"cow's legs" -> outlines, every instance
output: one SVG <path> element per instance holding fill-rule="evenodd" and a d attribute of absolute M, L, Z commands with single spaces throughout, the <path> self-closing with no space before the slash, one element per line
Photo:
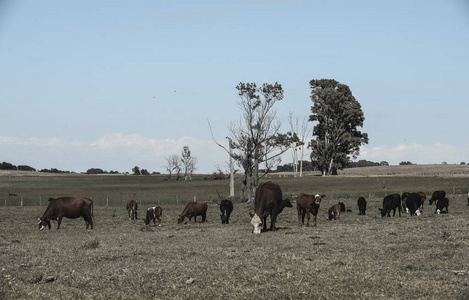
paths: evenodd
<path fill-rule="evenodd" d="M 276 213 L 272 213 L 271 216 L 271 231 L 275 231 L 277 230 L 275 225 L 276 221 L 277 215 Z"/>
<path fill-rule="evenodd" d="M 62 216 L 58 216 L 57 218 L 58 224 L 57 231 L 60 227 L 62 219 Z"/>
<path fill-rule="evenodd" d="M 306 209 L 307 220 L 306 227 L 310 227 L 310 223 L 311 211 L 310 213 L 309 209 Z"/>
<path fill-rule="evenodd" d="M 86 228 L 88 231 L 90 223 L 88 217 L 85 215 L 83 215 L 83 219 L 85 220 Z"/>
<path fill-rule="evenodd" d="M 203 214 L 202 217 L 202 222 L 203 224 L 206 220 L 206 214 Z"/>
<path fill-rule="evenodd" d="M 298 219 L 298 226 L 303 226 L 304 224 L 305 211 L 303 210 L 299 207 L 297 207 Z"/>

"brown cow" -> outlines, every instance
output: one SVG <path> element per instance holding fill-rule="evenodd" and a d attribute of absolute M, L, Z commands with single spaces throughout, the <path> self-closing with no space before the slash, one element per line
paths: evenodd
<path fill-rule="evenodd" d="M 257 234 L 261 234 L 261 228 L 262 220 L 264 220 L 264 229 L 266 229 L 266 219 L 270 214 L 271 221 L 271 225 L 270 227 L 271 231 L 276 231 L 275 223 L 278 215 L 283 207 L 281 209 L 282 195 L 281 187 L 277 184 L 269 181 L 264 183 L 259 184 L 255 194 L 255 212 L 251 219 L 251 223 L 253 226 L 253 233 Z"/>
<path fill-rule="evenodd" d="M 147 226 L 149 224 L 152 219 L 155 225 L 157 219 L 159 223 L 159 226 L 161 226 L 162 208 L 158 206 L 154 207 L 151 207 L 147 209 L 147 212 L 146 217 L 144 221 Z"/>
<path fill-rule="evenodd" d="M 416 193 L 419 194 L 421 197 L 421 209 L 423 209 L 423 206 L 426 199 L 426 194 L 423 192 L 421 191 Z"/>
<path fill-rule="evenodd" d="M 186 206 L 182 213 L 179 215 L 178 220 L 178 224 L 182 223 L 183 222 L 185 217 L 189 218 L 189 221 L 191 221 L 191 218 L 194 217 L 194 224 L 196 221 L 196 217 L 198 216 L 202 216 L 202 223 L 206 221 L 206 214 L 208 207 L 207 203 L 201 202 L 191 202 L 186 205 Z"/>
<path fill-rule="evenodd" d="M 339 218 L 341 210 L 341 206 L 340 204 L 336 204 L 329 208 L 328 213 L 328 218 L 329 220 L 336 219 L 334 220 L 339 220 Z"/>
<path fill-rule="evenodd" d="M 129 216 L 129 220 L 137 219 L 137 202 L 134 200 L 129 200 L 126 205 L 126 209 L 128 212 Z"/>
<path fill-rule="evenodd" d="M 305 193 L 300 193 L 297 198 L 297 206 L 299 226 L 304 226 L 304 220 L 306 214 L 307 216 L 307 222 L 306 226 L 309 227 L 310 225 L 310 215 L 312 212 L 313 216 L 314 226 L 318 225 L 316 222 L 318 210 L 320 206 L 321 200 L 327 196 L 325 195 L 321 195 L 317 194 L 313 196 Z"/>
<path fill-rule="evenodd" d="M 59 229 L 61 224 L 62 218 L 65 217 L 74 219 L 75 218 L 83 217 L 86 223 L 86 228 L 87 230 L 91 224 L 91 229 L 93 229 L 93 201 L 87 198 L 73 197 L 63 197 L 55 199 L 51 197 L 49 200 L 50 202 L 46 210 L 43 215 L 39 220 L 39 230 L 43 230 L 46 225 L 51 228 L 50 220 L 57 220 L 58 224 L 57 230 Z"/>

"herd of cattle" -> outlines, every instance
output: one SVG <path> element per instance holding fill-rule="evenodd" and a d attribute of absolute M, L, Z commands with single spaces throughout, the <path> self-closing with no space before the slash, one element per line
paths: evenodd
<path fill-rule="evenodd" d="M 256 191 L 254 201 L 254 213 L 250 213 L 253 233 L 258 234 L 267 230 L 267 217 L 270 216 L 270 231 L 276 231 L 275 224 L 278 216 L 285 207 L 293 207 L 290 201 L 283 199 L 282 191 L 279 185 L 270 181 L 261 183 Z M 60 198 L 50 198 L 48 207 L 39 221 L 39 229 L 51 228 L 50 220 L 57 220 L 59 229 L 63 217 L 70 218 L 76 218 L 83 217 L 86 223 L 86 229 L 93 228 L 93 201 L 87 198 L 73 197 L 62 197 Z M 387 195 L 383 200 L 383 206 L 380 210 L 382 217 L 389 216 L 392 209 L 394 217 L 397 209 L 400 217 L 403 210 L 411 215 L 419 216 L 427 195 L 423 192 L 411 193 L 406 192 L 401 195 L 397 194 Z M 300 193 L 297 198 L 298 225 L 303 226 L 307 216 L 306 226 L 310 226 L 311 214 L 313 217 L 313 226 L 315 226 L 321 200 L 327 196 L 318 194 L 314 195 Z M 182 223 L 185 218 L 192 219 L 196 222 L 196 217 L 200 215 L 205 223 L 208 206 L 205 202 L 189 202 L 178 217 L 178 224 Z M 449 201 L 444 191 L 434 191 L 428 203 L 436 202 L 435 214 L 448 213 Z M 148 208 L 144 221 L 147 226 L 152 220 L 154 224 L 158 223 L 161 227 L 162 209 L 158 206 Z M 223 200 L 220 204 L 221 220 L 222 224 L 229 224 L 229 220 L 234 204 L 229 200 Z M 345 211 L 345 205 L 341 201 L 328 209 L 328 220 L 339 219 L 340 213 Z M 125 205 L 130 219 L 137 219 L 137 204 L 136 200 L 131 200 Z M 367 202 L 363 196 L 357 200 L 359 215 L 365 215 Z M 469 204 L 469 193 L 468 195 L 468 206 Z"/>

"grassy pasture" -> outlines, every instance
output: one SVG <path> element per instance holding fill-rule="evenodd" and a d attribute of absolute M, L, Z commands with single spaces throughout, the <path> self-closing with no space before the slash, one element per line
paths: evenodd
<path fill-rule="evenodd" d="M 249 299 L 256 297 L 269 299 L 469 299 L 469 208 L 467 204 L 468 176 L 436 176 L 326 177 L 308 176 L 301 179 L 273 176 L 269 179 L 280 184 L 286 196 L 292 196 L 302 192 L 327 194 L 320 208 L 317 227 L 298 227 L 295 207 L 285 209 L 278 219 L 279 231 L 252 235 L 249 214 L 252 206 L 237 201 L 230 224 L 222 227 L 217 204 L 220 200 L 216 190 L 222 195 L 228 194 L 228 181 L 205 181 L 200 177 L 191 182 L 168 182 L 157 176 L 101 176 L 63 175 L 59 176 L 0 176 L 0 194 L 8 205 L 0 205 L 0 225 L 0 299 Z M 428 195 L 437 188 L 446 190 L 450 201 L 449 214 L 434 215 L 434 206 L 426 206 L 421 217 L 401 216 L 381 218 L 378 211 L 384 195 L 396 192 L 423 190 Z M 57 222 L 52 222 L 52 230 L 37 231 L 37 218 L 43 214 L 48 197 L 64 195 L 88 196 L 94 199 L 95 229 L 87 233 L 83 219 L 64 219 L 60 230 L 56 230 Z M 208 222 L 177 224 L 177 216 L 194 196 L 209 203 Z M 142 220 L 145 207 L 159 203 L 163 210 L 162 226 L 145 226 Z M 342 214 L 338 221 L 326 221 L 328 207 L 342 200 L 352 212 Z M 129 221 L 123 203 L 132 198 L 140 201 L 139 220 Z M 363 194 L 368 202 L 367 216 L 357 216 L 356 199 Z M 21 196 L 25 207 L 17 206 Z M 241 181 L 237 178 L 237 192 Z M 42 207 L 37 205 L 42 196 Z"/>

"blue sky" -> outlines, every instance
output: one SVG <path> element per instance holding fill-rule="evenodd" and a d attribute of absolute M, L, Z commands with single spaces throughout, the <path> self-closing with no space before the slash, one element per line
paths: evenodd
<path fill-rule="evenodd" d="M 109 1 L 9 0 L 0 2 L 0 161 L 29 165 L 38 169 L 53 168 L 82 172 L 95 167 L 107 170 L 130 171 L 135 166 L 164 173 L 165 157 L 179 153 L 186 144 L 199 161 L 197 172 L 210 173 L 226 166 L 227 154 L 212 141 L 207 121 L 211 122 L 216 139 L 225 144 L 230 123 L 239 121 L 240 115 L 236 85 L 240 82 L 281 83 L 286 97 L 276 105 L 277 115 L 287 131 L 289 111 L 299 117 L 308 117 L 311 106 L 309 80 L 329 77 L 348 85 L 365 113 L 363 132 L 369 133 L 369 144 L 362 147 L 359 159 L 388 162 L 395 165 L 404 160 L 421 164 L 446 162 L 451 163 L 469 162 L 469 95 L 469 2 L 464 0 L 366 1 L 255 1 Z M 291 155 L 287 153 L 282 163 L 291 162 Z"/>

